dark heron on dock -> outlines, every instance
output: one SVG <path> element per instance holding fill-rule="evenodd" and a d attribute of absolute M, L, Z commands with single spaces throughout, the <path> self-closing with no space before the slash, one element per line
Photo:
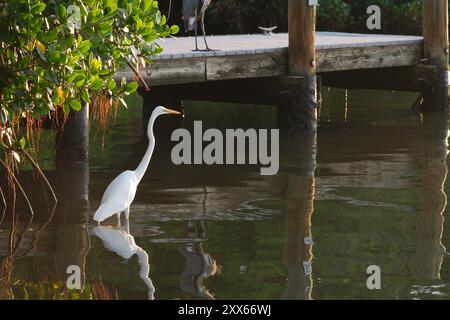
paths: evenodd
<path fill-rule="evenodd" d="M 194 30 L 195 36 L 195 51 L 214 51 L 209 48 L 206 38 L 205 25 L 205 13 L 209 6 L 212 0 L 183 0 L 183 17 L 185 29 L 186 33 L 188 31 Z M 199 50 L 197 38 L 198 34 L 198 22 L 199 18 L 201 21 L 201 26 L 203 34 L 206 50 Z"/>

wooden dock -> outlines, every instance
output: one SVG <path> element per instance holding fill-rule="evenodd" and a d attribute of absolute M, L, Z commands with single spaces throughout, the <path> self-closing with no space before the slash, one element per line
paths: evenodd
<path fill-rule="evenodd" d="M 155 63 L 148 66 L 142 74 L 145 80 L 152 86 L 170 85 L 177 84 L 265 77 L 274 77 L 288 75 L 288 33 L 269 35 L 244 35 L 208 36 L 208 42 L 211 47 L 218 50 L 210 52 L 193 52 L 194 38 L 188 37 L 161 40 L 160 44 L 164 49 L 163 53 L 155 57 Z M 327 72 L 411 66 L 419 64 L 423 58 L 423 38 L 415 36 L 377 35 L 325 32 L 317 32 L 316 40 L 317 60 L 317 72 L 322 73 Z M 118 77 L 132 78 L 133 74 L 131 70 L 118 73 Z"/>
<path fill-rule="evenodd" d="M 424 94 L 420 109 L 448 113 L 448 69 L 449 59 L 448 0 L 423 0 L 423 36 L 412 36 L 316 32 L 316 6 L 307 0 L 288 0 L 288 11 L 289 33 L 269 35 L 233 35 L 208 37 L 209 46 L 218 51 L 204 52 L 193 52 L 194 37 L 158 40 L 164 52 L 154 58 L 154 63 L 141 70 L 142 76 L 153 89 L 148 92 L 142 92 L 145 106 L 168 105 L 181 109 L 183 100 L 210 100 L 277 105 L 280 126 L 317 129 L 318 93 L 321 87 L 320 83 L 337 86 L 380 89 L 416 91 Z M 118 73 L 118 77 L 135 78 L 133 72 L 125 70 Z"/>

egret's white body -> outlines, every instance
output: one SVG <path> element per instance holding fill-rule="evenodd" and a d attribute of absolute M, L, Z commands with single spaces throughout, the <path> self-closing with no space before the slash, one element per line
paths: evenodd
<path fill-rule="evenodd" d="M 102 198 L 101 204 L 100 206 L 94 215 L 94 220 L 100 223 L 105 220 L 114 215 L 117 215 L 120 222 L 120 214 L 125 211 L 126 218 L 128 221 L 131 204 L 134 200 L 138 186 L 148 168 L 155 146 L 155 139 L 153 131 L 153 127 L 156 120 L 159 116 L 166 114 L 180 114 L 179 112 L 164 108 L 165 107 L 156 107 L 150 118 L 147 130 L 147 132 L 149 143 L 147 150 L 141 162 L 135 171 L 126 171 L 122 173 L 113 180 L 107 188 Z"/>
<path fill-rule="evenodd" d="M 107 188 L 102 198 L 101 204 L 94 216 L 94 220 L 101 222 L 115 214 L 126 212 L 126 216 L 128 219 L 129 208 L 135 197 L 139 182 L 137 179 L 136 174 L 132 171 L 126 171 L 121 174 L 111 182 L 111 183 Z"/>
<path fill-rule="evenodd" d="M 154 298 L 155 288 L 149 276 L 150 266 L 148 253 L 136 244 L 134 237 L 129 232 L 129 230 L 117 229 L 109 227 L 97 227 L 93 229 L 96 236 L 98 236 L 103 242 L 106 249 L 115 253 L 124 259 L 129 260 L 134 255 L 138 256 L 138 261 L 140 268 L 139 275 L 146 285 L 148 289 L 148 299 L 153 300 Z"/>

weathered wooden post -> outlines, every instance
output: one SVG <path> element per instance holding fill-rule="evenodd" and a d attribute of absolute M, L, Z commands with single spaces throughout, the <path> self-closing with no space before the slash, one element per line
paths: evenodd
<path fill-rule="evenodd" d="M 300 95 L 294 99 L 293 103 L 289 108 L 287 116 L 289 126 L 294 127 L 299 127 L 316 128 L 317 122 L 317 96 L 316 73 L 316 50 L 315 46 L 316 16 L 316 7 L 317 1 L 311 0 L 289 0 L 288 5 L 289 35 L 289 75 L 295 77 L 299 76 L 304 78 L 304 85 Z"/>
<path fill-rule="evenodd" d="M 64 153 L 63 155 L 69 162 L 76 162 L 89 159 L 89 105 L 85 104 L 79 112 L 71 111 L 69 114 L 63 130 L 59 133 L 57 141 L 57 152 L 59 148 Z"/>
<path fill-rule="evenodd" d="M 448 0 L 423 0 L 423 25 L 424 47 L 424 53 L 428 63 L 436 67 L 438 75 L 438 79 L 433 89 L 425 94 L 425 100 L 424 104 L 427 110 L 432 111 L 448 111 L 448 74 L 449 52 L 448 14 Z"/>

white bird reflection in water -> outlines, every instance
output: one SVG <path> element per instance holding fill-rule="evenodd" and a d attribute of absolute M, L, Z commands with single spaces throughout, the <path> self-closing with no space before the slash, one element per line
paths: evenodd
<path fill-rule="evenodd" d="M 124 259 L 129 260 L 134 255 L 136 255 L 138 259 L 138 263 L 140 267 L 139 274 L 140 277 L 148 288 L 148 300 L 155 300 L 155 288 L 152 281 L 149 276 L 150 266 L 148 253 L 136 244 L 134 237 L 129 232 L 129 227 L 128 225 L 124 228 L 102 227 L 95 227 L 93 230 L 94 234 L 102 240 L 106 249 L 115 253 Z"/>

